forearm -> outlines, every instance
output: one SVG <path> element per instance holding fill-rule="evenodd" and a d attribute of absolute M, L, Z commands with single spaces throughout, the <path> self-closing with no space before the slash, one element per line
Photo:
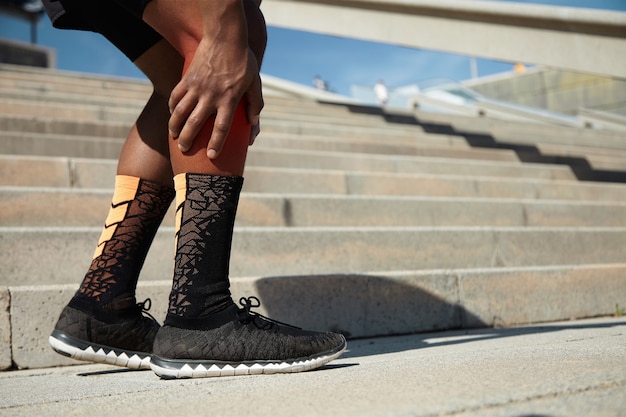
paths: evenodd
<path fill-rule="evenodd" d="M 243 48 L 247 47 L 248 34 L 247 23 L 244 6 L 242 0 L 198 0 L 199 11 L 202 17 L 202 29 L 203 37 L 213 43 L 224 43 Z"/>

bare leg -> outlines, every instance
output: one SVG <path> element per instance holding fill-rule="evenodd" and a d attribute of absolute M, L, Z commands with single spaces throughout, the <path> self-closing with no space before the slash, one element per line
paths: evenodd
<path fill-rule="evenodd" d="M 167 130 L 167 125 L 169 114 L 167 103 L 171 90 L 179 78 L 183 63 L 182 58 L 174 48 L 166 41 L 162 40 L 147 51 L 134 62 L 137 67 L 144 72 L 154 85 L 154 91 L 128 136 L 119 159 L 117 175 L 128 175 L 153 181 L 166 185 L 171 185 L 173 176 L 170 159 Z"/>
<path fill-rule="evenodd" d="M 215 160 L 208 160 L 204 151 L 207 145 L 212 129 L 212 120 L 207 124 L 196 138 L 192 148 L 187 152 L 183 153 L 179 150 L 175 141 L 170 139 L 170 156 L 173 169 L 175 175 L 184 172 L 224 175 L 242 175 L 248 146 L 250 126 L 240 108 L 233 125 L 233 129 L 219 158 Z M 154 0 L 149 3 L 144 12 L 144 20 L 162 34 L 167 40 L 184 58 L 185 69 L 189 64 L 202 37 L 202 27 L 201 16 L 198 10 L 196 2 L 183 0 L 175 3 L 176 7 L 170 7 L 172 3 Z M 249 0 L 244 2 L 248 24 L 249 44 L 260 63 L 264 53 L 266 40 L 266 33 L 264 20 L 255 2 Z"/>
<path fill-rule="evenodd" d="M 240 302 L 244 308 L 240 309 L 233 303 L 229 290 L 230 283 L 228 273 L 230 246 L 237 203 L 243 180 L 242 176 L 249 139 L 250 125 L 240 103 L 237 115 L 221 153 L 215 160 L 207 158 L 206 149 L 212 127 L 210 121 L 196 138 L 191 149 L 182 153 L 174 140 L 170 139 L 170 156 L 175 177 L 177 216 L 177 242 L 173 284 L 167 316 L 155 339 L 151 367 L 159 375 L 165 378 L 201 377 L 240 374 L 278 372 L 297 372 L 319 367 L 340 355 L 347 346 L 344 337 L 338 334 L 309 332 L 268 321 L 250 312 L 250 307 L 258 307 L 258 300 L 251 298 Z M 200 13 L 184 0 L 173 2 L 152 0 L 144 12 L 144 19 L 164 36 L 183 56 L 186 66 L 192 60 L 201 36 Z M 249 46 L 254 45 L 256 57 L 262 57 L 265 43 L 264 24 L 256 3 L 248 2 Z M 174 3 L 175 9 L 166 9 Z"/>

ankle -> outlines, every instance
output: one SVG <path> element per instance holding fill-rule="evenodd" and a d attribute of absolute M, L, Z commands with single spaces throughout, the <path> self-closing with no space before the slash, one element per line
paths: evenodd
<path fill-rule="evenodd" d="M 237 319 L 237 314 L 239 310 L 232 300 L 221 309 L 212 312 L 208 314 L 199 315 L 194 317 L 181 316 L 173 313 L 168 313 L 164 322 L 164 326 L 193 330 L 210 330 L 220 327 L 225 324 L 233 321 Z"/>
<path fill-rule="evenodd" d="M 79 310 L 90 315 L 100 321 L 111 322 L 131 316 L 136 315 L 138 309 L 135 296 L 123 295 L 103 303 L 93 298 L 89 297 L 77 292 L 67 305 L 70 307 Z"/>

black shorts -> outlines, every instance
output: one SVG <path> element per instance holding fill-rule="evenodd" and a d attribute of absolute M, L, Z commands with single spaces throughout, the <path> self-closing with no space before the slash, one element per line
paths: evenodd
<path fill-rule="evenodd" d="M 101 34 L 106 38 L 130 59 L 134 61 L 163 37 L 142 20 L 141 16 L 145 7 L 150 0 L 43 0 L 46 11 L 54 27 L 61 29 L 71 29 L 96 32 Z"/>

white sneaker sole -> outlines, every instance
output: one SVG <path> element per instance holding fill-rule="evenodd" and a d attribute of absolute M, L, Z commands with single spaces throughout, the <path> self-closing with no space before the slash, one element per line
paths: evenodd
<path fill-rule="evenodd" d="M 312 358 L 289 361 L 260 361 L 241 363 L 231 363 L 216 361 L 198 361 L 170 360 L 161 358 L 157 356 L 153 356 L 150 366 L 153 371 L 160 377 L 164 379 L 197 378 L 249 375 L 304 372 L 318 368 L 328 363 L 337 358 L 345 351 L 347 344 L 345 344 L 337 351 Z"/>
<path fill-rule="evenodd" d="M 83 361 L 108 364 L 133 369 L 150 369 L 150 356 L 139 352 L 125 351 L 101 345 L 91 345 L 81 341 L 73 340 L 74 346 L 61 339 L 69 339 L 69 337 L 53 333 L 48 339 L 49 343 L 56 352 L 64 356 Z M 82 345 L 78 348 L 76 345 Z"/>

